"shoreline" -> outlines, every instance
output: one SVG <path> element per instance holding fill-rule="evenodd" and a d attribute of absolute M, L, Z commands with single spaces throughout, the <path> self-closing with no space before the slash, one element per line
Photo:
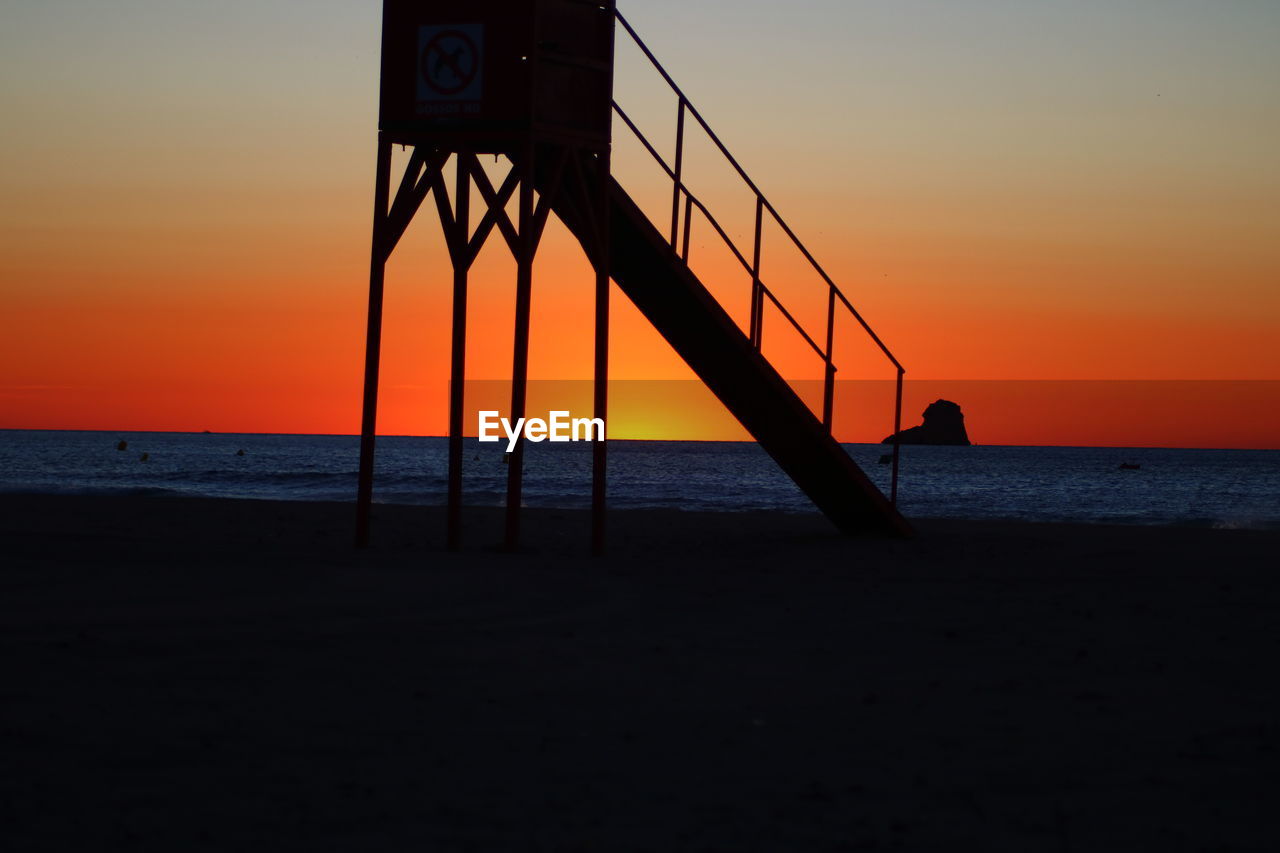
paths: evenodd
<path fill-rule="evenodd" d="M 924 524 L 928 529 L 970 525 L 976 528 L 1031 526 L 1102 528 L 1135 528 L 1161 530 L 1194 530 L 1239 531 L 1280 534 L 1280 519 L 1227 520 L 1207 517 L 1171 520 L 1120 520 L 1105 518 L 1087 520 L 1054 518 L 1042 519 L 1007 516 L 907 516 L 912 525 Z M 241 495 L 228 497 L 191 494 L 159 487 L 143 487 L 135 489 L 89 489 L 61 491 L 7 490 L 0 486 L 0 507 L 10 501 L 53 499 L 57 500 L 102 502 L 183 502 L 240 503 L 304 507 L 326 507 L 326 513 L 337 514 L 344 505 L 354 519 L 355 500 L 313 499 L 287 499 Z M 679 516 L 739 517 L 824 518 L 817 509 L 751 508 L 686 509 L 676 506 L 630 506 L 608 509 L 609 516 L 627 517 L 632 515 L 673 513 Z M 445 513 L 446 505 L 443 498 L 434 503 L 383 501 L 374 494 L 373 509 L 386 508 L 389 512 L 414 511 L 429 517 Z M 522 511 L 536 516 L 589 515 L 588 507 L 525 506 Z M 462 513 L 484 516 L 505 513 L 505 506 L 500 504 L 466 504 Z"/>
<path fill-rule="evenodd" d="M 10 771 L 0 777 L 0 815 L 14 849 L 187 849 L 675 850 L 1020 849 L 1136 850 L 1270 849 L 1280 840 L 1267 795 L 1280 734 L 1280 705 L 1271 686 L 1280 580 L 1272 566 L 1280 532 L 1000 522 L 921 521 L 914 541 L 840 537 L 820 515 L 614 511 L 608 556 L 590 558 L 586 511 L 526 510 L 522 553 L 499 552 L 501 509 L 468 508 L 462 553 L 443 551 L 444 509 L 375 504 L 372 548 L 352 548 L 354 505 L 227 500 L 0 495 L 0 627 L 10 652 L 0 709 L 0 742 Z"/>

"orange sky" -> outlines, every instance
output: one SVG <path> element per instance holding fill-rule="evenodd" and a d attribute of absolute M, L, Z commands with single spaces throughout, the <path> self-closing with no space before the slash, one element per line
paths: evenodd
<path fill-rule="evenodd" d="M 955 7 L 918 0 L 897 5 L 816 2 L 802 16 L 762 3 L 660 3 L 622 7 L 784 214 L 908 368 L 909 378 L 927 380 L 1280 380 L 1280 188 L 1278 11 L 1230 1 L 1207 11 L 1151 2 L 1011 10 L 993 1 Z M 0 39 L 0 103 L 7 117 L 0 164 L 0 428 L 97 428 L 351 433 L 358 427 L 376 102 L 378 4 L 207 7 L 132 0 L 110 14 L 90 3 L 15 9 Z M 389 267 L 380 431 L 437 434 L 444 428 L 449 272 L 434 221 L 420 217 Z M 1210 446 L 1280 446 L 1268 386 L 1183 386 L 1183 415 L 1109 402 L 1111 430 L 1070 411 L 1063 427 L 1019 419 L 975 387 L 952 386 L 983 443 L 1112 443 L 1161 423 L 1161 441 Z M 591 273 L 563 230 L 553 225 L 541 252 L 535 282 L 531 375 L 542 380 L 588 377 Z M 514 265 L 495 241 L 473 270 L 469 378 L 508 377 Z M 689 372 L 621 296 L 614 296 L 613 375 L 621 379 L 689 379 Z M 750 231 L 751 202 L 695 138 L 687 154 L 691 185 L 739 239 Z M 763 275 L 814 330 L 820 326 L 825 293 L 775 233 L 767 233 Z M 626 50 L 619 52 L 618 97 L 669 153 L 674 109 Z M 733 312 L 745 310 L 748 281 L 695 223 L 694 268 Z M 669 197 L 634 144 L 617 142 L 617 173 L 641 203 L 661 216 Z M 766 350 L 790 379 L 819 378 L 819 366 L 772 316 L 766 319 Z M 841 328 L 836 348 L 841 380 L 892 378 L 852 330 Z M 858 424 L 848 439 L 878 440 L 883 421 Z M 909 397 L 905 422 L 914 423 L 923 404 Z"/>

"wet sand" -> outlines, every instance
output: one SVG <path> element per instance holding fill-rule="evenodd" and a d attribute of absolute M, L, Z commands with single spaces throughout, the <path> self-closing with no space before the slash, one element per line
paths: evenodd
<path fill-rule="evenodd" d="M 441 509 L 377 507 L 372 548 L 353 550 L 351 505 L 99 497 L 0 497 L 0 616 L 5 663 L 0 688 L 0 819 L 6 850 L 163 850 L 694 851 L 983 850 L 995 851 L 1278 850 L 1275 810 L 1280 708 L 1274 681 L 1280 649 L 1278 532 L 924 521 L 914 542 L 840 538 L 820 516 L 622 511 L 612 516 L 610 556 L 587 556 L 588 516 L 574 511 L 527 511 L 523 552 L 498 552 L 499 511 L 468 510 L 465 551 L 444 553 Z"/>

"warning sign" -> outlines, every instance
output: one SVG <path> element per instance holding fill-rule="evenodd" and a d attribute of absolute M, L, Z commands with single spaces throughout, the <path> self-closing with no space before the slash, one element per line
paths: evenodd
<path fill-rule="evenodd" d="M 478 24 L 448 26 L 420 26 L 419 31 L 419 50 L 417 92 L 420 111 L 433 111 L 431 105 L 443 102 L 457 106 L 467 102 L 479 102 L 481 98 L 483 55 L 483 26 Z"/>

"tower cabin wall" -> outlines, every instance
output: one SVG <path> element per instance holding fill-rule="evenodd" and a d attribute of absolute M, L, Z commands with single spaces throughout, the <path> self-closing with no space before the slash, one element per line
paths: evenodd
<path fill-rule="evenodd" d="M 434 144 L 444 148 L 498 154 L 531 139 L 590 147 L 607 147 L 611 133 L 614 0 L 384 0 L 379 129 L 397 144 Z"/>

